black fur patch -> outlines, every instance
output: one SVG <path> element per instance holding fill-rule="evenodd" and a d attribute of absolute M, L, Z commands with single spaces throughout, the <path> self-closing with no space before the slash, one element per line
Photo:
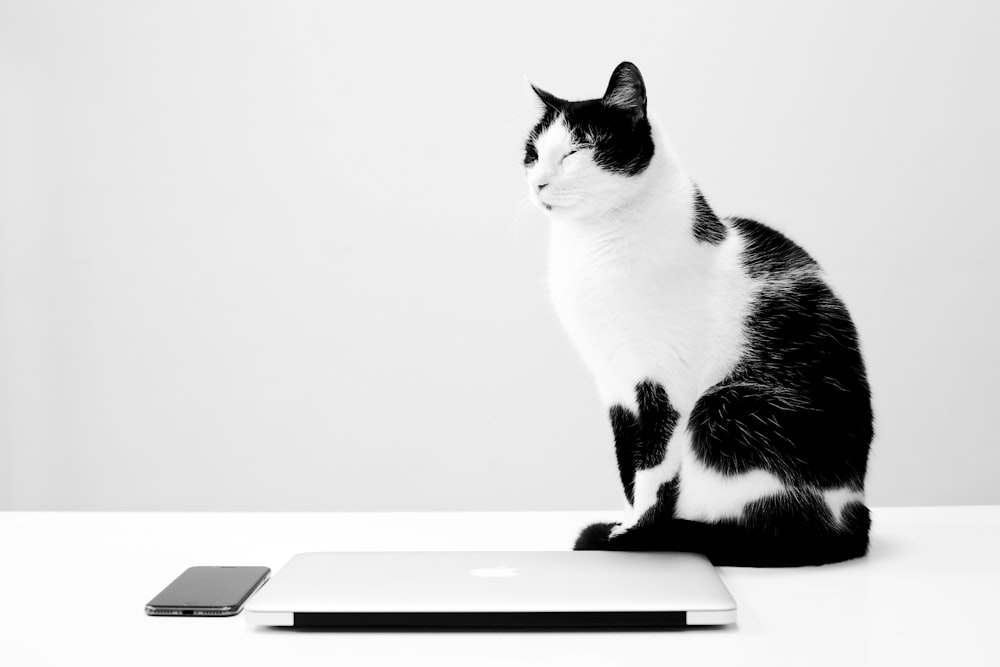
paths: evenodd
<path fill-rule="evenodd" d="M 729 222 L 744 239 L 745 246 L 742 258 L 744 267 L 751 277 L 758 278 L 771 274 L 816 266 L 816 262 L 799 246 L 779 232 L 756 221 L 743 218 L 728 218 Z"/>
<path fill-rule="evenodd" d="M 758 468 L 769 471 L 790 485 L 805 484 L 828 488 L 845 485 L 862 490 L 869 451 L 874 432 L 870 393 L 855 328 L 843 304 L 814 270 L 815 262 L 789 239 L 752 221 L 738 220 L 735 229 L 749 241 L 745 259 L 747 270 L 765 279 L 744 325 L 750 343 L 735 371 L 697 400 L 689 420 L 693 451 L 707 465 L 725 474 L 743 473 Z"/>
<path fill-rule="evenodd" d="M 618 524 L 614 523 L 595 523 L 584 528 L 579 535 L 574 545 L 574 550 L 606 550 L 608 543 L 609 533 Z"/>
<path fill-rule="evenodd" d="M 595 162 L 606 171 L 634 177 L 643 172 L 648 166 L 654 153 L 650 124 L 644 115 L 637 120 L 628 112 L 607 106 L 600 99 L 578 102 L 568 102 L 564 110 L 565 121 L 576 144 L 593 149 Z"/>
<path fill-rule="evenodd" d="M 697 241 L 716 245 L 721 243 L 725 240 L 727 233 L 726 226 L 722 223 L 708 204 L 700 190 L 696 188 L 694 199 L 694 210 L 693 235 Z"/>
<path fill-rule="evenodd" d="M 842 533 L 845 534 L 859 536 L 864 535 L 867 547 L 867 538 L 870 532 L 871 524 L 870 511 L 868 507 L 861 502 L 853 501 L 848 503 L 842 508 L 839 526 Z"/>
<path fill-rule="evenodd" d="M 633 462 L 632 444 L 635 438 L 634 434 L 636 430 L 637 419 L 633 413 L 623 406 L 615 405 L 610 408 L 610 419 L 614 436 L 616 457 L 620 478 L 626 498 L 630 505 L 634 504 L 634 486 L 635 468 Z"/>
<path fill-rule="evenodd" d="M 764 536 L 783 537 L 797 537 L 803 539 L 829 532 L 834 520 L 828 507 L 824 501 L 814 490 L 799 490 L 788 493 L 761 498 L 746 505 L 743 510 L 741 523 L 747 530 Z"/>
<path fill-rule="evenodd" d="M 614 436 L 617 462 L 624 491 L 629 503 L 634 503 L 634 479 L 636 471 L 651 468 L 661 463 L 665 455 L 667 443 L 680 416 L 671 404 L 663 386 L 649 379 L 636 385 L 638 415 L 623 406 L 617 405 L 610 408 L 610 417 Z"/>

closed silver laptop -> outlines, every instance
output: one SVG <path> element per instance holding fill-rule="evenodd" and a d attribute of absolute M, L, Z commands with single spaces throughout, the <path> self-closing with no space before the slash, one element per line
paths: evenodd
<path fill-rule="evenodd" d="M 295 556 L 245 607 L 244 616 L 252 625 L 312 628 L 646 628 L 729 624 L 736 622 L 736 604 L 710 562 L 702 555 L 682 553 L 575 551 L 542 551 L 534 552 L 344 552 L 306 553 Z"/>

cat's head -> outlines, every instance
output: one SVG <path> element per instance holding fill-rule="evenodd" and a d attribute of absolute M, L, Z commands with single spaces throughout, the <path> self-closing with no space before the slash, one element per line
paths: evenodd
<path fill-rule="evenodd" d="M 542 116 L 529 135 L 525 144 L 524 163 L 530 198 L 552 214 L 568 217 L 595 215 L 622 205 L 628 197 L 634 183 L 648 168 L 654 152 L 653 137 L 646 109 L 646 89 L 638 68 L 630 62 L 623 62 L 614 71 L 603 97 L 584 101 L 566 101 L 532 85 L 532 90 L 543 105 Z"/>

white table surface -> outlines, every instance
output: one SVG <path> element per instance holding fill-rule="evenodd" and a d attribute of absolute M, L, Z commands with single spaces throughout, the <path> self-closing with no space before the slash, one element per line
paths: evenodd
<path fill-rule="evenodd" d="M 579 527 L 592 520 L 617 518 L 612 512 L 423 513 L 0 513 L 0 665 L 49 665 L 302 665 L 659 665 L 1000 665 L 998 593 L 1000 589 L 1000 507 L 875 509 L 872 551 L 866 560 L 824 567 L 766 570 L 721 567 L 722 576 L 739 604 L 739 624 L 721 629 L 617 632 L 303 632 L 250 628 L 243 618 L 146 617 L 143 605 L 185 568 L 192 565 L 267 565 L 277 570 L 296 552 L 323 550 L 547 550 L 568 548 Z"/>

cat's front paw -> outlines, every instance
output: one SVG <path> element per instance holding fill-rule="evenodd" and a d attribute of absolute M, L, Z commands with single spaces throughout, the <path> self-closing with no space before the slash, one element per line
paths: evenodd
<path fill-rule="evenodd" d="M 604 550 L 608 548 L 608 543 L 610 539 L 612 531 L 622 524 L 616 523 L 595 523 L 584 528 L 581 532 L 574 545 L 574 550 Z"/>

